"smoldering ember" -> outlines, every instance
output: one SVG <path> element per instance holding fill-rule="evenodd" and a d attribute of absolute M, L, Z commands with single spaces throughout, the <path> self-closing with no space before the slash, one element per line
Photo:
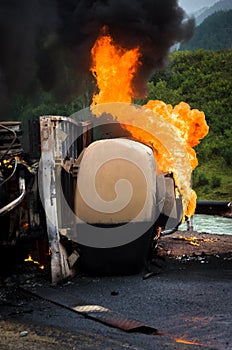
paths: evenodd
<path fill-rule="evenodd" d="M 0 305 L 1 349 L 114 349 L 201 349 L 231 349 L 231 285 L 232 243 L 231 236 L 218 232 L 208 234 L 194 229 L 194 213 L 217 215 L 232 220 L 232 202 L 198 201 L 192 185 L 192 172 L 199 165 L 195 148 L 209 131 L 204 112 L 181 100 L 175 107 L 160 100 L 149 100 L 143 106 L 133 103 L 146 95 L 147 82 L 156 69 L 165 68 L 171 47 L 189 39 L 194 33 L 194 18 L 187 15 L 176 0 L 156 1 L 63 1 L 53 0 L 45 5 L 40 1 L 11 1 L 0 3 L 0 22 L 2 26 L 0 68 L 0 103 L 3 119 L 0 123 Z M 73 114 L 61 116 L 49 113 L 31 118 L 27 127 L 24 120 L 11 120 L 10 105 L 13 98 L 23 96 L 30 98 L 39 91 L 49 91 L 63 98 L 80 92 L 86 79 L 91 79 L 91 103 Z M 184 222 L 187 230 L 179 231 Z"/>

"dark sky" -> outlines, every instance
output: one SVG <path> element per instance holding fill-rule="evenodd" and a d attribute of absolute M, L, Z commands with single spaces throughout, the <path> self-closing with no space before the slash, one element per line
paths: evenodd
<path fill-rule="evenodd" d="M 69 96 L 74 93 L 78 94 L 79 82 L 89 74 L 90 59 L 90 51 L 103 25 L 107 25 L 110 33 L 115 41 L 126 48 L 132 48 L 139 45 L 142 56 L 142 65 L 134 82 L 134 89 L 140 96 L 144 95 L 146 83 L 154 70 L 163 66 L 170 48 L 174 44 L 188 39 L 192 36 L 194 28 L 194 20 L 187 17 L 177 0 L 91 0 L 1 0 L 0 5 L 0 103 L 1 113 L 7 113 L 7 109 L 13 97 L 17 94 L 31 95 L 41 87 L 45 90 L 54 90 L 61 96 Z"/>

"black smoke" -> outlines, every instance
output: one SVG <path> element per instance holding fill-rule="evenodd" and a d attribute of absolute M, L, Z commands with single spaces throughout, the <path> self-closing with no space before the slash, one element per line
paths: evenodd
<path fill-rule="evenodd" d="M 1 0 L 0 5 L 0 109 L 1 113 L 10 103 L 12 97 L 18 94 L 30 95 L 40 89 L 55 91 L 62 96 L 67 96 L 73 93 L 77 93 L 82 79 L 86 76 L 90 75 L 89 68 L 91 62 L 90 51 L 103 26 L 107 26 L 110 34 L 116 42 L 126 48 L 140 47 L 142 64 L 134 82 L 134 90 L 140 96 L 144 95 L 146 82 L 154 70 L 163 66 L 170 48 L 176 43 L 186 41 L 192 36 L 194 28 L 194 18 L 188 18 L 176 0 L 62 0 Z"/>

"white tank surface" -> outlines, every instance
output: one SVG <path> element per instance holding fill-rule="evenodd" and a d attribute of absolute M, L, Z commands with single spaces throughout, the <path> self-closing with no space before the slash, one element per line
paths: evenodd
<path fill-rule="evenodd" d="M 147 146 L 139 142 L 128 139 L 120 138 L 110 139 L 96 141 L 86 148 L 81 161 L 77 179 L 77 183 L 75 195 L 75 212 L 80 222 L 84 222 L 92 224 L 114 224 L 132 222 L 153 222 L 155 217 L 156 201 L 156 165 L 152 150 Z"/>

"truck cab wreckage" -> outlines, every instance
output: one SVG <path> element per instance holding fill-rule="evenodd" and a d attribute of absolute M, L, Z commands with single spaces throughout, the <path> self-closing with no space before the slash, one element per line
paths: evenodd
<path fill-rule="evenodd" d="M 76 274 L 79 269 L 96 274 L 124 274 L 137 273 L 145 266 L 157 237 L 162 229 L 168 232 L 176 230 L 183 217 L 182 200 L 175 195 L 176 186 L 172 174 L 157 171 L 156 160 L 150 147 L 124 134 L 119 134 L 93 141 L 93 133 L 95 126 L 89 121 L 79 121 L 70 117 L 56 116 L 43 116 L 38 120 L 29 121 L 30 152 L 25 154 L 21 142 L 22 134 L 20 122 L 0 122 L 0 216 L 1 232 L 0 243 L 1 249 L 18 245 L 24 255 L 28 246 L 33 247 L 36 259 L 49 269 L 52 284 L 56 284 Z"/>

